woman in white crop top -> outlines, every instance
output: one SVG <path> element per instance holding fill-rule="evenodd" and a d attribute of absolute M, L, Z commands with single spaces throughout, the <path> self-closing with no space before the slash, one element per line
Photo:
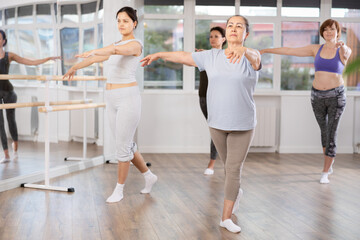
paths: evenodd
<path fill-rule="evenodd" d="M 96 49 L 76 56 L 85 60 L 71 67 L 64 77 L 71 80 L 77 70 L 88 66 L 94 63 L 101 62 L 108 60 L 108 69 L 106 89 L 106 109 L 109 121 L 111 131 L 115 139 L 116 145 L 116 152 L 115 156 L 118 161 L 118 178 L 116 187 L 112 194 L 105 202 L 112 203 L 120 201 L 123 197 L 123 189 L 129 171 L 130 161 L 135 165 L 138 170 L 142 173 L 145 179 L 145 188 L 141 190 L 141 193 L 149 193 L 153 185 L 157 180 L 157 176 L 152 173 L 148 168 L 142 156 L 137 149 L 137 145 L 133 140 L 136 129 L 140 120 L 141 108 L 141 99 L 139 89 L 135 77 L 136 68 L 138 66 L 143 47 L 141 42 L 134 37 L 134 31 L 138 22 L 136 12 L 132 7 L 123 7 L 117 12 L 116 16 L 118 24 L 118 29 L 122 35 L 122 40 L 109 46 L 100 49 Z"/>

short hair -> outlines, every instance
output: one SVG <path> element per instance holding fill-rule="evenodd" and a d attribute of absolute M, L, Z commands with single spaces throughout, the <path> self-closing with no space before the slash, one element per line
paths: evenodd
<path fill-rule="evenodd" d="M 2 35 L 3 40 L 5 40 L 5 42 L 3 46 L 5 47 L 7 43 L 6 33 L 2 30 L 0 30 L 0 34 Z"/>
<path fill-rule="evenodd" d="M 246 29 L 246 33 L 249 33 L 250 29 L 248 19 L 241 15 L 234 15 L 229 18 L 228 19 L 226 23 L 226 27 L 227 26 L 230 19 L 234 17 L 239 17 L 243 18 L 244 22 L 245 20 Z"/>
<path fill-rule="evenodd" d="M 137 12 L 138 11 L 130 7 L 127 6 L 122 8 L 116 13 L 116 19 L 118 15 L 121 12 L 126 12 L 128 16 L 132 19 L 133 22 L 137 22 L 138 24 Z M 137 23 L 135 27 L 135 28 L 137 27 Z"/>
<path fill-rule="evenodd" d="M 214 27 L 213 26 L 210 30 L 210 34 L 212 31 L 216 31 L 220 32 L 223 38 L 226 37 L 225 31 L 222 27 L 218 26 Z M 222 45 L 222 46 L 226 44 L 227 40 L 226 42 L 226 38 L 225 40 Z"/>
<path fill-rule="evenodd" d="M 328 19 L 322 23 L 320 27 L 320 30 L 319 31 L 322 38 L 324 38 L 323 33 L 324 32 L 326 27 L 332 27 L 332 26 L 334 23 L 337 30 L 337 38 L 339 39 L 341 35 L 341 28 L 339 23 L 335 20 L 332 19 Z"/>

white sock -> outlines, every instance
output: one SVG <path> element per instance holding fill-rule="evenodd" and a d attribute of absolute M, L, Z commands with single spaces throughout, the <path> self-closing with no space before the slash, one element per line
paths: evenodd
<path fill-rule="evenodd" d="M 223 221 L 220 221 L 220 226 L 225 228 L 229 231 L 235 233 L 237 233 L 241 231 L 241 228 L 235 224 L 233 223 L 231 219 L 227 219 Z"/>
<path fill-rule="evenodd" d="M 141 193 L 146 194 L 146 193 L 150 193 L 150 192 L 152 188 L 152 187 L 157 180 L 158 179 L 156 175 L 153 174 L 150 170 L 150 168 L 147 172 L 143 173 L 143 175 L 145 179 L 145 185 L 144 189 L 141 190 Z"/>
<path fill-rule="evenodd" d="M 233 214 L 238 210 L 240 205 L 239 204 L 241 198 L 243 194 L 243 191 L 240 187 L 239 192 L 237 196 L 236 200 L 233 207 L 232 214 Z"/>
<path fill-rule="evenodd" d="M 320 180 L 321 185 L 322 184 L 328 184 L 330 182 L 328 178 L 328 173 L 326 172 L 322 172 Z"/>
<path fill-rule="evenodd" d="M 106 201 L 106 202 L 111 203 L 118 202 L 123 199 L 123 189 L 125 184 L 120 184 L 118 182 L 112 194 Z"/>
<path fill-rule="evenodd" d="M 332 163 L 328 171 L 328 173 L 329 175 L 333 173 L 333 166 L 335 158 L 332 162 Z"/>
<path fill-rule="evenodd" d="M 10 162 L 10 158 L 3 157 L 0 161 L 0 163 L 5 163 Z"/>
<path fill-rule="evenodd" d="M 214 174 L 214 170 L 209 168 L 208 168 L 204 171 L 204 175 L 213 175 Z"/>

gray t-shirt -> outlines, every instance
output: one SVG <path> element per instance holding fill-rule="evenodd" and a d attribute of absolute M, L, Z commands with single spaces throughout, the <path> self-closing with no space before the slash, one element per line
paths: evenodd
<path fill-rule="evenodd" d="M 258 71 L 255 71 L 245 56 L 240 61 L 240 63 L 230 63 L 225 54 L 225 50 L 215 49 L 205 51 L 192 53 L 192 57 L 200 71 L 206 71 L 208 78 L 207 103 L 208 113 L 208 125 L 213 128 L 223 130 L 236 130 L 241 131 L 254 129 L 256 125 L 256 109 L 253 97 L 254 90 L 259 76 Z"/>
<path fill-rule="evenodd" d="M 111 55 L 107 62 L 107 83 L 118 84 L 122 84 L 127 83 L 136 82 L 136 71 L 140 64 L 139 63 L 141 56 L 135 56 L 115 55 Z M 131 40 L 121 41 L 117 43 L 114 43 L 114 45 L 123 45 L 128 43 L 132 41 L 136 41 L 140 43 L 140 44 L 143 49 L 143 45 L 141 41 L 137 39 L 129 39 Z"/>

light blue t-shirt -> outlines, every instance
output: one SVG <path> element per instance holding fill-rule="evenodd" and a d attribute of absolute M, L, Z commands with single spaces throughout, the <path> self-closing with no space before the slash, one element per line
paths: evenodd
<path fill-rule="evenodd" d="M 122 84 L 127 83 L 136 82 L 136 71 L 140 64 L 139 63 L 141 56 L 136 56 L 116 55 L 111 55 L 107 61 L 107 83 L 118 84 Z M 117 43 L 114 43 L 114 45 L 123 45 L 128 43 L 132 41 L 136 41 L 140 43 L 140 44 L 143 49 L 143 45 L 141 41 L 137 39 L 131 39 L 129 40 L 121 41 Z"/>
<path fill-rule="evenodd" d="M 255 71 L 245 56 L 240 61 L 240 63 L 230 63 L 225 54 L 225 50 L 215 49 L 205 51 L 192 53 L 192 57 L 200 71 L 206 71 L 208 78 L 207 100 L 208 120 L 209 127 L 222 130 L 236 130 L 241 131 L 254 129 L 256 125 L 256 109 L 253 97 L 254 90 L 259 76 L 258 71 Z"/>

